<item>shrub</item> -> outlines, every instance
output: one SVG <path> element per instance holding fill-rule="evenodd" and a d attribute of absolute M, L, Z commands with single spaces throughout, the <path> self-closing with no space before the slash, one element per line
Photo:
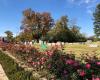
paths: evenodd
<path fill-rule="evenodd" d="M 58 78 L 62 80 L 67 80 L 65 79 L 70 80 L 84 80 L 89 79 L 87 80 L 92 80 L 93 76 L 97 77 L 99 76 L 100 78 L 100 61 L 95 60 L 94 62 L 94 60 L 92 61 L 87 62 L 86 64 L 82 63 L 80 62 L 82 61 L 79 61 L 75 60 L 75 59 L 74 55 L 70 54 L 72 55 L 67 55 L 64 53 L 60 51 L 56 50 L 55 50 L 51 58 L 50 57 L 46 65 L 48 70 L 52 73 L 53 73 L 57 76 L 55 77 Z"/>
<path fill-rule="evenodd" d="M 36 48 L 29 46 L 22 45 L 18 44 L 17 45 L 13 44 L 8 44 L 8 42 L 6 46 L 6 44 L 1 45 L 0 43 L 0 47 L 1 47 L 6 50 L 11 52 L 12 53 L 17 56 L 17 58 L 27 62 L 29 66 L 32 66 L 36 71 L 40 71 L 40 72 L 44 70 L 49 70 L 47 71 L 51 73 L 50 74 L 53 74 L 52 79 L 69 80 L 93 80 L 100 79 L 100 60 L 94 55 L 93 54 L 89 55 L 86 54 L 82 55 L 80 60 L 76 60 L 75 56 L 72 54 L 67 54 L 59 50 L 56 50 L 54 49 L 43 52 L 39 52 Z M 18 78 L 22 80 L 25 78 L 27 80 L 32 80 L 29 77 L 30 75 L 31 77 L 31 73 L 27 73 L 27 71 L 24 75 L 23 69 L 19 68 L 17 64 L 14 61 L 10 60 L 9 59 L 9 58 L 4 56 L 4 54 L 0 54 L 0 61 L 4 66 L 5 69 L 7 69 L 6 72 L 9 76 L 10 78 L 11 76 L 9 74 L 16 76 L 17 74 L 17 76 L 22 75 L 22 76 Z M 26 77 L 23 76 L 28 75 L 28 77 Z M 81 61 L 84 60 L 84 63 Z M 6 64 L 7 66 L 5 66 L 5 62 Z M 13 66 L 9 66 L 10 65 L 14 65 Z M 8 66 L 10 67 L 8 68 L 6 67 Z M 50 75 L 49 75 L 49 77 L 52 77 Z M 15 79 L 13 78 L 13 80 L 17 80 Z M 23 77 L 23 79 L 20 78 L 22 78 Z M 48 78 L 50 79 L 52 78 L 50 78 Z"/>

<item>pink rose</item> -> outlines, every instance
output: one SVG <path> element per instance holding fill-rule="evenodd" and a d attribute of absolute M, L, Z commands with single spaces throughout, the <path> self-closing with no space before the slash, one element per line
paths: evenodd
<path fill-rule="evenodd" d="M 75 61 L 70 59 L 66 61 L 66 64 L 74 64 Z"/>
<path fill-rule="evenodd" d="M 96 78 L 92 78 L 92 80 L 100 80 L 100 78 L 98 77 Z"/>
<path fill-rule="evenodd" d="M 32 62 L 33 66 L 35 63 L 36 62 Z"/>
<path fill-rule="evenodd" d="M 99 66 L 100 66 L 100 62 L 95 63 Z"/>
<path fill-rule="evenodd" d="M 40 65 L 40 62 L 37 62 L 38 65 Z"/>
<path fill-rule="evenodd" d="M 49 64 L 48 66 L 49 70 L 51 68 L 51 64 Z"/>
<path fill-rule="evenodd" d="M 92 68 L 90 67 L 92 66 L 88 63 L 84 66 L 88 69 Z"/>
<path fill-rule="evenodd" d="M 68 71 L 64 70 L 64 74 L 67 74 L 67 72 Z"/>
<path fill-rule="evenodd" d="M 85 71 L 82 71 L 78 74 L 83 77 L 86 75 Z"/>
<path fill-rule="evenodd" d="M 44 64 L 43 60 L 42 62 L 41 60 L 41 64 Z"/>

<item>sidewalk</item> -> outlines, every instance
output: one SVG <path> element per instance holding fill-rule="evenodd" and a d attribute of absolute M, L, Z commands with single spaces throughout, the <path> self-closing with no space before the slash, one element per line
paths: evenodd
<path fill-rule="evenodd" d="M 8 79 L 0 63 L 0 80 L 8 80 Z"/>

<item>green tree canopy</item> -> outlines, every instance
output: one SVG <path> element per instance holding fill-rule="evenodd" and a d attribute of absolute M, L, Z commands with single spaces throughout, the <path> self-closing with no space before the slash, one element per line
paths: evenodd
<path fill-rule="evenodd" d="M 73 27 L 68 27 L 68 17 L 66 16 L 62 16 L 60 20 L 57 21 L 53 29 L 49 31 L 47 35 L 46 40 L 48 40 L 52 42 L 62 41 L 65 42 L 79 42 L 86 41 L 85 36 L 80 33 L 80 28 L 76 25 L 71 26 Z"/>
<path fill-rule="evenodd" d="M 97 37 L 100 37 L 100 4 L 98 4 L 96 8 L 94 14 L 93 12 L 94 20 L 94 31 Z"/>
<path fill-rule="evenodd" d="M 7 34 L 7 40 L 10 42 L 14 41 L 13 40 L 13 33 L 11 31 L 7 30 L 8 31 L 5 31 L 6 36 Z"/>
<path fill-rule="evenodd" d="M 56 23 L 53 29 L 52 30 L 48 32 L 49 40 L 57 42 L 55 41 L 65 41 L 63 42 L 67 41 L 65 42 L 71 41 L 69 39 L 70 35 L 70 31 L 68 27 L 68 20 L 67 16 L 62 16 L 60 20 L 56 22 Z M 71 39 L 71 38 L 70 37 L 70 39 Z"/>

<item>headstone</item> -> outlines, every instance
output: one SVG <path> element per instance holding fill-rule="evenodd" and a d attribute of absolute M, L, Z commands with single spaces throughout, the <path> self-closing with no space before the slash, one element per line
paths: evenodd
<path fill-rule="evenodd" d="M 29 46 L 32 46 L 32 42 L 28 43 L 31 45 Z"/>
<path fill-rule="evenodd" d="M 61 42 L 57 42 L 56 44 L 58 48 L 62 48 L 62 43 Z"/>
<path fill-rule="evenodd" d="M 62 42 L 62 45 L 64 45 L 64 42 Z"/>
<path fill-rule="evenodd" d="M 47 43 L 48 47 L 49 46 L 53 45 L 51 43 Z"/>
<path fill-rule="evenodd" d="M 93 40 L 87 40 L 86 44 L 87 42 L 88 44 L 93 42 L 91 41 Z"/>
<path fill-rule="evenodd" d="M 26 45 L 27 44 L 25 40 L 24 45 Z"/>
<path fill-rule="evenodd" d="M 55 46 L 56 44 L 57 43 L 52 43 L 52 46 Z"/>
<path fill-rule="evenodd" d="M 65 42 L 65 45 L 69 44 L 67 43 L 69 42 Z"/>
<path fill-rule="evenodd" d="M 76 42 L 78 43 L 72 43 L 75 45 L 79 45 L 81 43 Z"/>
<path fill-rule="evenodd" d="M 61 46 L 61 42 L 57 42 L 56 44 L 57 46 Z"/>
<path fill-rule="evenodd" d="M 40 39 L 39 42 L 40 46 L 42 43 L 42 41 Z"/>
<path fill-rule="evenodd" d="M 96 44 L 90 44 L 89 47 L 98 47 L 98 45 Z"/>
<path fill-rule="evenodd" d="M 74 43 L 69 43 L 71 45 Z"/>

